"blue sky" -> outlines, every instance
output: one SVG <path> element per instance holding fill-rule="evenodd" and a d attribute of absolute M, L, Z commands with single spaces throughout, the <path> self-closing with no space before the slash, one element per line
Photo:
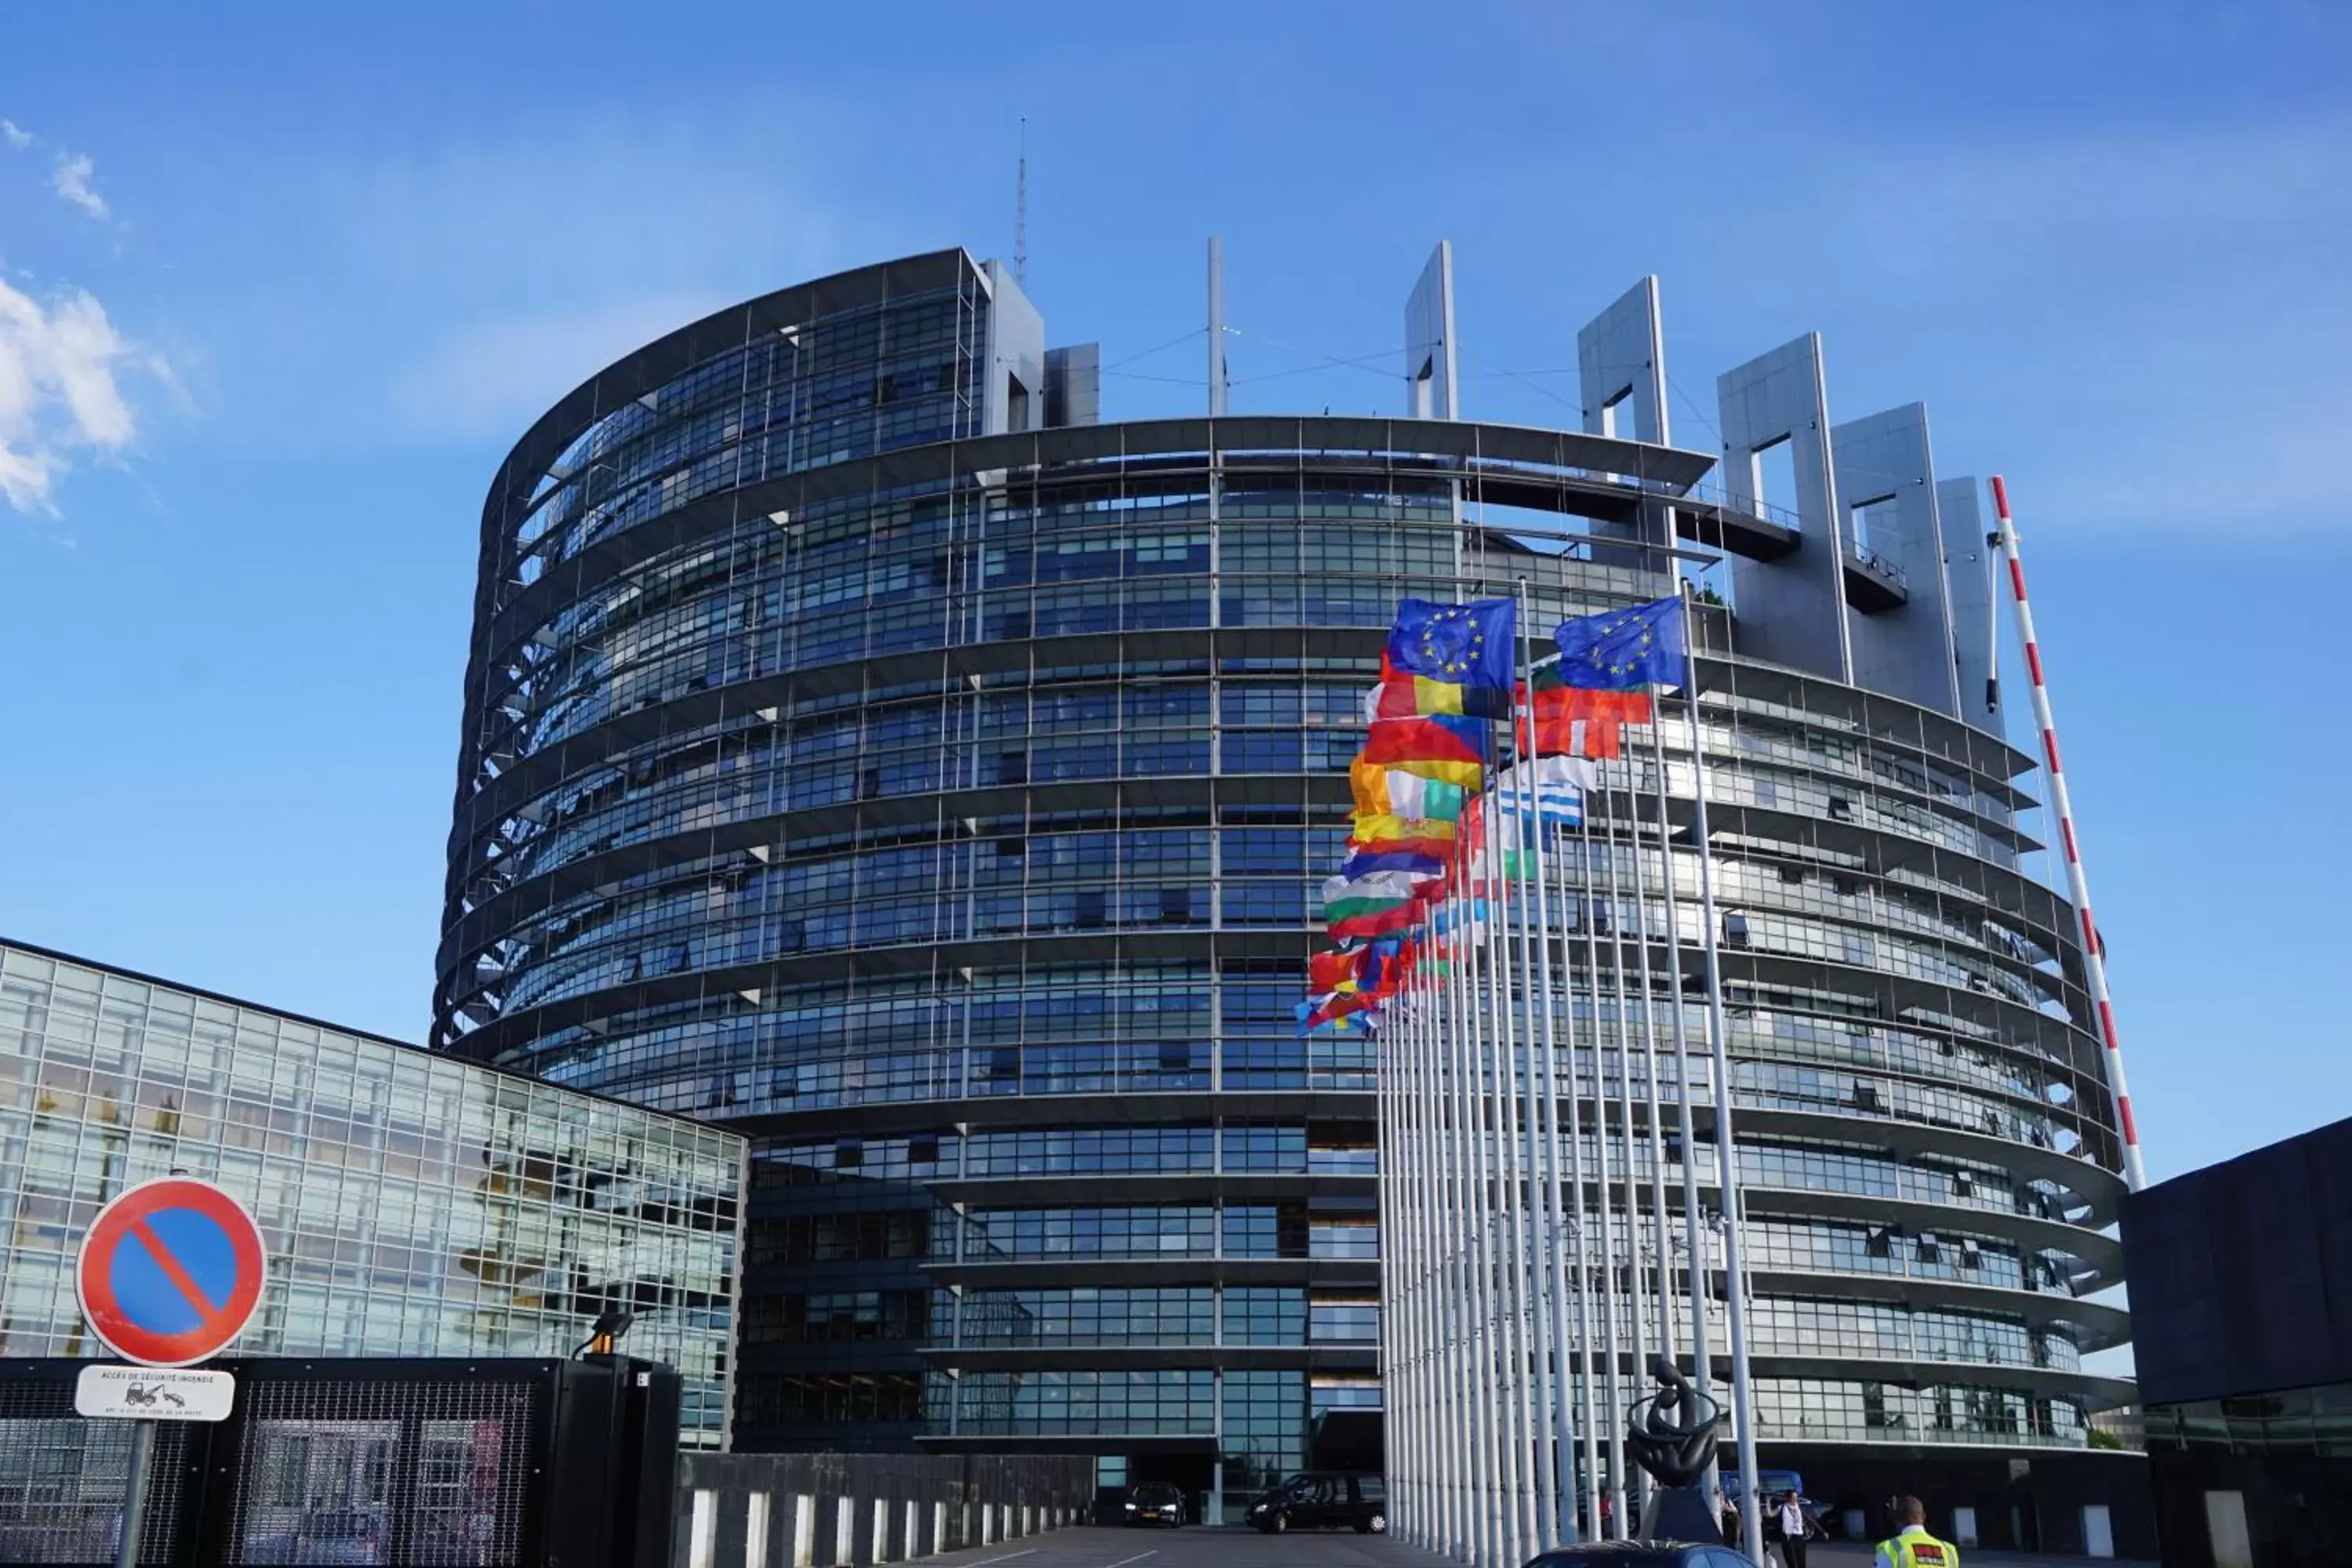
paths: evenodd
<path fill-rule="evenodd" d="M 1714 374 L 1810 328 L 1823 331 L 1837 417 L 1926 398 L 1944 473 L 2005 471 L 2013 485 L 2152 1168 L 2171 1173 L 2334 1118 L 2347 1109 L 2346 836 L 2331 811 L 2347 771 L 2334 602 L 2352 563 L 2348 275 L 2351 22 L 2335 5 L 1620 5 L 707 7 L 688 37 L 661 7 L 47 7 L 15 15 L 0 77 L 0 932 L 414 1039 L 426 1024 L 481 495 L 499 456 L 539 409 L 614 354 L 707 309 L 827 269 L 950 243 L 1009 254 L 1017 118 L 1029 117 L 1031 286 L 1056 342 L 1100 339 L 1112 363 L 1198 327 L 1203 236 L 1225 237 L 1236 409 L 1398 410 L 1401 364 L 1332 365 L 1398 348 L 1402 299 L 1437 237 L 1455 242 L 1470 414 L 1531 423 L 1573 422 L 1573 331 L 1643 272 L 1662 276 L 1678 440 L 1706 447 Z M 1198 338 L 1107 381 L 1107 413 L 1135 416 L 1198 407 Z"/>

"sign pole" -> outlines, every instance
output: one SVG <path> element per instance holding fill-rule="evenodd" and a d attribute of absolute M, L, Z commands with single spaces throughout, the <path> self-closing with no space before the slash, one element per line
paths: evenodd
<path fill-rule="evenodd" d="M 151 1466 L 158 1425 L 152 1419 L 141 1419 L 132 1423 L 133 1429 L 120 1542 L 114 1559 L 114 1568 L 138 1568 L 146 1503 L 147 1472 Z"/>

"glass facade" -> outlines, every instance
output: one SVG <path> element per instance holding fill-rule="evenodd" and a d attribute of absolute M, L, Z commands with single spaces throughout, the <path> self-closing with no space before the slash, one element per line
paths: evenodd
<path fill-rule="evenodd" d="M 525 439 L 489 496 L 436 1005 L 437 1047 L 743 1131 L 752 1138 L 740 1446 L 1008 1442 L 1202 1456 L 1231 1495 L 1305 1458 L 1318 1411 L 1374 1400 L 1378 1226 L 1371 1050 L 1361 1038 L 1295 1036 L 1313 888 L 1339 861 L 1362 696 L 1398 599 L 1528 591 L 1532 625 L 1672 591 L 1607 544 L 1630 513 L 1666 517 L 1672 495 L 1618 474 L 1480 455 L 1508 432 L 1402 420 L 1255 419 L 1041 429 L 992 402 L 1013 297 L 1002 277 L 952 251 L 772 295 L 608 369 Z M 1735 622 L 1710 611 L 1705 733 L 1722 834 L 1714 848 L 1762 1321 L 1768 1424 L 1790 1436 L 1970 1429 L 2067 1443 L 2106 1385 L 2076 1371 L 2080 1352 L 2120 1337 L 2121 1314 L 2074 1301 L 2109 1279 L 2116 1147 L 2065 905 L 2020 871 L 2030 758 L 1947 716 L 1727 655 Z M 1643 841 L 1656 930 L 1670 865 L 1685 941 L 1696 941 L 1696 852 Z M 1691 795 L 1688 742 L 1669 734 L 1666 788 Z M 1636 918 L 1630 893 L 1579 916 L 1622 931 Z M 1621 1072 L 1613 1047 L 1578 1064 L 1595 1085 Z"/>
<path fill-rule="evenodd" d="M 562 1356 L 579 1347 L 598 1313 L 614 1306 L 636 1313 L 625 1347 L 680 1369 L 688 1443 L 716 1447 L 726 1434 L 745 1146 L 734 1134 L 64 957 L 0 943 L 0 1354 L 110 1357 L 82 1323 L 73 1274 L 79 1243 L 101 1205 L 130 1184 L 178 1172 L 219 1183 L 254 1212 L 268 1251 L 268 1276 L 257 1315 L 236 1349 L 258 1355 Z"/>

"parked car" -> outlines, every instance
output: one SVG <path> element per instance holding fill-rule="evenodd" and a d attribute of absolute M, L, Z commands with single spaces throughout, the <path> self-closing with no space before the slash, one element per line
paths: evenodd
<path fill-rule="evenodd" d="M 1826 1540 L 1835 1534 L 1838 1520 L 1829 1504 L 1806 1495 L 1801 1475 L 1793 1469 L 1759 1469 L 1758 1485 L 1769 1510 L 1778 1508 L 1779 1500 L 1792 1490 L 1798 1493 L 1801 1510 Z M 1741 1477 L 1737 1468 L 1726 1465 L 1718 1473 L 1723 1496 L 1745 1509 L 1741 1496 Z"/>
<path fill-rule="evenodd" d="M 1306 1472 L 1294 1476 L 1254 1500 L 1245 1516 L 1247 1522 L 1269 1535 L 1295 1529 L 1351 1528 L 1361 1533 L 1384 1533 L 1386 1530 L 1384 1479 L 1380 1474 L 1350 1472 Z"/>
<path fill-rule="evenodd" d="M 1526 1568 L 1753 1568 L 1743 1553 L 1724 1544 L 1611 1541 L 1565 1547 L 1542 1553 L 1529 1561 Z"/>
<path fill-rule="evenodd" d="M 1150 1524 L 1177 1528 L 1184 1523 L 1184 1503 L 1181 1491 L 1171 1482 L 1147 1481 L 1133 1487 L 1123 1504 L 1123 1523 L 1129 1527 Z"/>

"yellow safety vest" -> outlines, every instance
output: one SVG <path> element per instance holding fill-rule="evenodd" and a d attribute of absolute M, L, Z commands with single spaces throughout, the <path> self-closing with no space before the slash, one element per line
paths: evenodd
<path fill-rule="evenodd" d="M 1900 1535 L 1880 1543 L 1879 1551 L 1882 1555 L 1892 1558 L 1897 1568 L 1958 1568 L 1959 1555 L 1957 1547 L 1927 1533 Z"/>

